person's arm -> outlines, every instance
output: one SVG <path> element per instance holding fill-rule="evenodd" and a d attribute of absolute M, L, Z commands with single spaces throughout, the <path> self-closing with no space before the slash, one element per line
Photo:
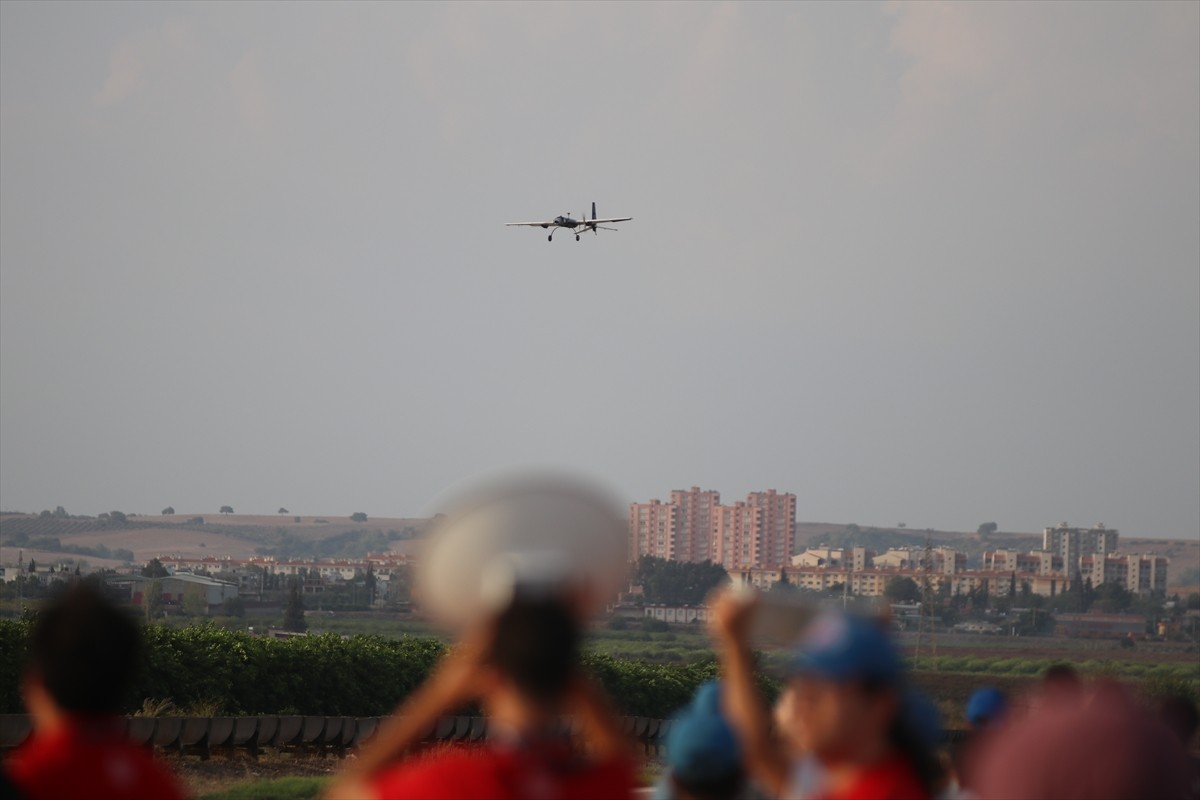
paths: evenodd
<path fill-rule="evenodd" d="M 462 705 L 478 696 L 481 686 L 481 660 L 490 642 L 486 637 L 486 631 L 466 639 L 441 661 L 431 676 L 401 704 L 388 720 L 382 724 L 371 742 L 331 785 L 324 796 L 330 800 L 361 800 L 374 796 L 369 785 L 371 776 L 409 749 L 441 715 Z"/>
<path fill-rule="evenodd" d="M 713 611 L 710 629 L 716 639 L 723 676 L 722 707 L 727 719 L 739 738 L 747 770 L 760 787 L 776 797 L 782 796 L 788 785 L 790 766 L 785 748 L 771 733 L 769 712 L 755 680 L 753 657 L 748 639 L 749 624 L 756 605 L 755 600 L 737 596 L 725 589 L 709 600 Z"/>
<path fill-rule="evenodd" d="M 566 709 L 581 720 L 582 732 L 591 754 L 599 762 L 618 757 L 630 756 L 630 744 L 622 734 L 618 718 L 602 688 L 589 676 L 580 674 L 575 677 L 569 690 Z"/>

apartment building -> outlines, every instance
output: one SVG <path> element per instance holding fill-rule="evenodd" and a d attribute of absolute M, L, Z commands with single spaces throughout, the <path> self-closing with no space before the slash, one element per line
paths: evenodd
<path fill-rule="evenodd" d="M 1081 557 L 1097 555 L 1103 557 L 1118 550 L 1118 529 L 1108 529 L 1102 522 L 1091 528 L 1070 527 L 1066 521 L 1057 526 L 1044 528 L 1042 550 L 1058 555 L 1062 559 L 1063 568 L 1072 575 L 1079 566 Z"/>
<path fill-rule="evenodd" d="M 985 570 L 1003 571 L 1041 575 L 1064 574 L 1063 559 L 1055 553 L 1045 550 L 1023 553 L 1010 549 L 999 549 L 992 551 L 986 551 L 983 555 L 983 566 Z"/>
<path fill-rule="evenodd" d="M 713 552 L 716 518 L 720 504 L 720 494 L 716 491 L 704 491 L 694 486 L 687 490 L 676 490 L 671 492 L 671 504 L 676 507 L 675 521 L 675 559 L 690 562 L 700 562 L 713 559 Z"/>
<path fill-rule="evenodd" d="M 759 511 L 756 534 L 758 542 L 758 556 L 752 563 L 766 565 L 783 565 L 788 563 L 794 549 L 796 509 L 796 495 L 789 493 L 779 493 L 772 489 L 762 492 L 753 492 L 748 495 L 746 505 Z"/>
<path fill-rule="evenodd" d="M 676 517 L 679 509 L 675 504 L 652 500 L 647 503 L 635 503 L 630 505 L 629 514 L 629 543 L 628 550 L 632 561 L 645 555 L 671 560 L 675 559 Z"/>
<path fill-rule="evenodd" d="M 719 492 L 693 487 L 687 490 L 672 490 L 668 503 L 656 499 L 645 503 L 634 503 L 629 506 L 628 551 L 632 560 L 647 555 L 672 560 L 697 562 L 707 560 L 724 565 L 728 569 L 745 566 L 784 565 L 789 563 L 793 551 L 796 508 L 796 495 L 771 490 L 750 493 L 745 500 L 728 505 L 721 503 Z"/>
<path fill-rule="evenodd" d="M 759 527 L 760 510 L 740 501 L 730 505 L 723 505 L 717 509 L 717 519 L 714 533 L 713 562 L 722 564 L 727 570 L 743 566 L 756 566 L 760 565 L 761 539 Z"/>
<path fill-rule="evenodd" d="M 1166 591 L 1169 559 L 1152 554 L 1130 555 L 1109 554 L 1105 557 L 1095 556 L 1085 556 L 1081 558 L 1080 569 L 1080 578 L 1086 581 L 1090 579 L 1094 587 L 1106 583 L 1115 583 L 1131 593 L 1141 595 Z"/>

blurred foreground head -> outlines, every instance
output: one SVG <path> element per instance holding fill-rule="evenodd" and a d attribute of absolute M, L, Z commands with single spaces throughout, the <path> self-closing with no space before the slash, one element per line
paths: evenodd
<path fill-rule="evenodd" d="M 999 723 L 1006 714 L 1008 704 L 1006 695 L 1000 689 L 990 686 L 978 688 L 968 699 L 965 713 L 967 720 L 973 729 L 983 729 L 991 727 Z"/>
<path fill-rule="evenodd" d="M 816 618 L 805 632 L 794 652 L 789 665 L 789 673 L 794 676 L 818 678 L 836 683 L 857 682 L 880 688 L 899 686 L 903 675 L 901 660 L 887 633 L 876 620 L 840 612 L 825 612 Z"/>
<path fill-rule="evenodd" d="M 1002 728 L 974 756 L 967 767 L 972 777 L 971 785 L 978 797 L 1010 800 L 1052 798 L 1067 800 L 1109 800 L 1186 797 L 1188 781 L 1185 752 L 1168 730 L 1115 683 L 1099 689 L 1090 702 L 1080 703 L 1069 698 L 1053 700 L 1035 708 L 1027 715 Z"/>
<path fill-rule="evenodd" d="M 908 689 L 901 657 L 879 619 L 831 610 L 816 617 L 799 642 L 788 667 L 790 687 L 786 695 L 791 707 L 784 716 L 794 721 L 795 735 L 790 738 L 813 752 L 825 767 L 848 765 L 864 766 L 877 759 L 882 750 L 904 759 L 922 785 L 929 789 L 940 778 L 940 768 L 932 753 L 942 730 L 936 709 L 929 701 Z"/>
<path fill-rule="evenodd" d="M 494 621 L 494 632 L 489 650 L 485 658 L 486 663 L 509 680 L 521 695 L 543 707 L 553 707 L 566 693 L 578 661 L 581 635 L 580 625 L 567 605 L 554 598 L 517 596 Z"/>
<path fill-rule="evenodd" d="M 39 613 L 31 634 L 26 680 L 39 683 L 61 709 L 72 713 L 101 714 L 119 713 L 139 656 L 140 630 L 131 617 L 105 597 L 98 587 L 89 581 L 83 581 L 52 600 Z"/>
<path fill-rule="evenodd" d="M 436 621 L 460 631 L 490 620 L 517 601 L 528 604 L 539 598 L 552 598 L 573 608 L 578 620 L 605 607 L 619 589 L 626 571 L 626 523 L 619 507 L 610 497 L 588 483 L 556 476 L 525 476 L 496 481 L 470 492 L 453 505 L 433 531 L 420 558 L 416 580 L 417 598 Z"/>
<path fill-rule="evenodd" d="M 737 797 L 745 781 L 740 745 L 734 731 L 723 715 L 720 705 L 721 685 L 714 680 L 701 684 L 690 704 L 675 715 L 666 742 L 670 793 L 662 796 L 703 799 Z"/>

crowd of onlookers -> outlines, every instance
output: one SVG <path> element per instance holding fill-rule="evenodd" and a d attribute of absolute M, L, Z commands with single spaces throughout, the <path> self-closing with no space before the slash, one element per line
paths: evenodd
<path fill-rule="evenodd" d="M 501 611 L 476 625 L 328 787 L 328 798 L 613 798 L 638 794 L 661 798 L 813 798 L 821 800 L 866 800 L 873 798 L 1200 798 L 1200 761 L 1189 751 L 1197 729 L 1197 706 L 1185 697 L 1167 697 L 1151 708 L 1114 682 L 1085 683 L 1069 666 L 1053 667 L 1026 696 L 1010 697 L 993 687 L 980 687 L 962 710 L 967 730 L 950 742 L 933 705 L 908 685 L 900 655 L 879 619 L 837 611 L 821 613 L 809 624 L 791 652 L 779 698 L 771 707 L 763 699 L 748 635 L 757 600 L 725 591 L 715 596 L 711 626 L 723 677 L 703 685 L 671 722 L 663 773 L 654 788 L 638 789 L 638 764 L 607 698 L 579 666 L 582 623 L 570 600 L 541 591 L 516 592 Z M 34 725 L 33 737 L 8 757 L 0 777 L 0 798 L 173 798 L 185 795 L 174 778 L 147 751 L 124 740 L 119 703 L 137 659 L 138 625 L 85 581 L 46 606 L 34 627 L 21 690 Z M 476 701 L 490 718 L 487 745 L 411 756 L 422 734 L 439 717 Z M 562 735 L 562 717 L 572 718 L 575 736 Z"/>

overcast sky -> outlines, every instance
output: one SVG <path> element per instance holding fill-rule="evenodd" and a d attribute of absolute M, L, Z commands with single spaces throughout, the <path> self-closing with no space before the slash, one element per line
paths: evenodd
<path fill-rule="evenodd" d="M 968 530 L 993 519 L 1006 531 L 1102 521 L 1130 535 L 1192 537 L 1200 533 L 1200 4 L 447 4 L 17 3 L 0 3 L 0 506 L 7 510 L 214 512 L 227 503 L 241 513 L 416 515 L 463 478 L 516 465 L 557 465 L 597 476 L 634 501 L 697 484 L 732 500 L 770 486 L 797 494 L 799 519 Z M 575 240 L 502 223 L 581 213 L 594 199 L 601 216 L 633 216 L 619 231 Z"/>

